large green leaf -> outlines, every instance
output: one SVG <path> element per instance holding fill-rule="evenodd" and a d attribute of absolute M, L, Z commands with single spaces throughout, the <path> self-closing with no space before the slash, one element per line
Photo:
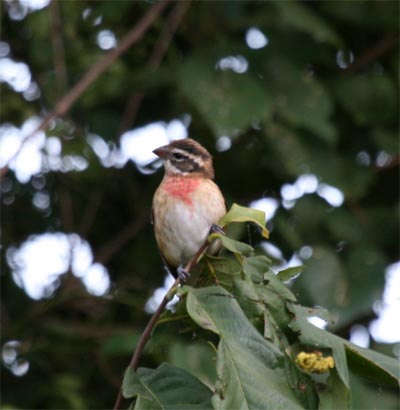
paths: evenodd
<path fill-rule="evenodd" d="M 388 388 L 378 383 L 374 384 L 368 382 L 365 378 L 358 376 L 351 372 L 350 374 L 351 388 L 351 403 L 353 409 L 374 410 L 374 409 L 397 410 L 399 409 L 399 399 L 398 388 Z"/>
<path fill-rule="evenodd" d="M 316 41 L 321 42 L 328 42 L 337 47 L 341 45 L 342 41 L 334 31 L 323 19 L 323 18 L 314 13 L 309 5 L 297 1 L 283 2 L 276 1 L 273 4 L 279 12 L 280 19 L 287 25 L 297 30 L 306 32 L 313 36 Z"/>
<path fill-rule="evenodd" d="M 348 279 L 345 274 L 345 268 L 343 263 L 334 250 L 326 247 L 316 247 L 313 248 L 313 256 L 306 262 L 304 272 L 295 284 L 296 289 L 301 289 L 301 296 L 303 300 L 307 297 L 313 305 L 323 306 L 329 309 L 343 304 L 346 299 L 346 290 L 348 287 Z"/>
<path fill-rule="evenodd" d="M 301 408 L 287 380 L 283 365 L 283 356 L 277 347 L 262 337 L 249 321 L 243 312 L 235 298 L 223 288 L 217 287 L 196 289 L 187 288 L 187 309 L 189 314 L 198 325 L 219 335 L 221 339 L 218 350 L 217 365 L 219 380 L 216 393 L 213 398 L 213 404 L 215 408 L 263 408 L 267 409 L 288 408 Z"/>
<path fill-rule="evenodd" d="M 185 97 L 196 107 L 216 136 L 236 136 L 251 128 L 252 122 L 269 120 L 272 113 L 271 99 L 268 92 L 260 85 L 259 80 L 248 75 L 239 74 L 228 71 L 218 72 L 213 68 L 217 61 L 208 61 L 203 57 L 192 57 L 187 59 L 179 71 L 179 80 L 178 84 Z"/>
<path fill-rule="evenodd" d="M 332 121 L 331 117 L 333 113 L 333 103 L 330 95 L 322 84 L 317 81 L 314 77 L 305 75 L 303 68 L 298 67 L 288 60 L 279 56 L 272 59 L 270 58 L 265 60 L 265 85 L 269 91 L 274 97 L 274 107 L 282 118 L 292 125 L 311 131 L 314 136 L 325 143 L 334 144 L 337 140 L 337 132 Z M 267 132 L 270 132 L 268 125 Z M 294 155 L 293 160 L 297 159 Z"/>
<path fill-rule="evenodd" d="M 318 5 L 324 14 L 333 16 L 338 23 L 345 22 L 353 27 L 352 33 L 361 31 L 363 33 L 372 28 L 374 30 L 398 30 L 398 17 L 399 7 L 398 2 L 349 2 L 319 2 Z"/>
<path fill-rule="evenodd" d="M 398 360 L 375 351 L 357 346 L 349 342 L 345 341 L 346 345 L 346 350 L 349 364 L 353 371 L 370 380 L 378 384 L 387 384 L 395 387 L 399 387 L 400 379 L 400 368 Z"/>
<path fill-rule="evenodd" d="M 374 128 L 376 129 L 371 130 L 371 137 L 373 141 L 374 141 L 376 145 L 378 150 L 382 150 L 392 155 L 396 155 L 398 153 L 399 147 L 398 132 L 397 134 L 396 130 L 391 131 L 384 129 Z"/>
<path fill-rule="evenodd" d="M 265 285 L 285 300 L 296 301 L 296 298 L 286 285 L 282 283 L 280 279 L 273 273 L 271 269 L 265 269 L 269 260 L 264 256 L 257 256 L 245 259 L 243 264 L 243 268 L 245 272 L 251 275 L 252 270 L 256 269 L 258 266 L 259 270 L 261 265 L 265 267 L 261 271 L 263 274 L 263 278 Z"/>
<path fill-rule="evenodd" d="M 332 92 L 336 97 L 344 109 L 349 112 L 356 123 L 364 126 L 368 125 L 375 126 L 379 124 L 388 125 L 396 121 L 398 113 L 396 107 L 396 101 L 398 97 L 396 93 L 396 88 L 391 79 L 385 75 L 369 75 L 367 76 L 345 77 L 334 79 L 331 84 Z"/>
<path fill-rule="evenodd" d="M 185 370 L 197 378 L 208 387 L 213 390 L 217 377 L 215 365 L 216 356 L 216 352 L 213 346 L 204 340 L 192 340 L 189 344 L 182 341 L 177 341 L 172 343 L 169 339 L 168 348 L 168 361 L 173 365 Z"/>
<path fill-rule="evenodd" d="M 237 259 L 237 258 L 218 257 L 214 257 L 207 255 L 205 255 L 204 259 L 206 263 L 205 264 L 209 271 L 210 280 L 217 279 L 219 285 L 229 290 L 232 288 L 234 279 L 240 276 L 241 270 L 241 266 Z"/>
<path fill-rule="evenodd" d="M 268 240 L 269 235 L 268 231 L 265 226 L 266 221 L 265 218 L 265 212 L 255 209 L 241 206 L 235 203 L 231 207 L 229 211 L 222 217 L 219 223 L 223 227 L 235 222 L 251 222 L 255 224 L 261 228 L 262 235 Z"/>
<path fill-rule="evenodd" d="M 342 410 L 350 408 L 350 392 L 341 379 L 337 373 L 336 369 L 332 369 L 330 373 L 329 377 L 327 381 L 327 385 L 318 392 L 319 400 L 319 410 Z"/>
<path fill-rule="evenodd" d="M 211 409 L 211 403 L 210 401 L 212 392 L 197 379 L 187 372 L 169 364 L 163 363 L 156 369 L 139 368 L 136 374 L 132 369 L 128 368 L 124 377 L 122 389 L 125 398 L 137 397 L 135 409 L 168 409 L 172 410 L 177 409 Z"/>
<path fill-rule="evenodd" d="M 352 246 L 347 253 L 345 261 L 346 276 L 348 285 L 346 291 L 343 292 L 345 304 L 338 304 L 332 312 L 339 314 L 341 325 L 351 323 L 358 317 L 367 315 L 371 313 L 374 302 L 380 298 L 383 291 L 385 278 L 385 270 L 388 263 L 381 251 L 368 243 L 360 243 Z"/>
<path fill-rule="evenodd" d="M 212 402 L 215 409 L 233 409 L 237 408 L 244 409 L 294 409 L 303 407 L 298 403 L 285 379 L 285 375 L 283 369 L 272 369 L 265 365 L 259 356 L 263 354 L 264 346 L 247 346 L 237 341 L 224 339 L 219 343 L 218 354 L 217 369 L 220 380 L 216 387 L 217 389 L 216 394 L 212 397 Z"/>
<path fill-rule="evenodd" d="M 257 255 L 259 256 L 249 257 L 243 260 L 242 268 L 246 275 L 251 278 L 252 281 L 256 283 L 260 283 L 264 281 L 264 275 L 271 270 L 271 262 L 266 256 L 262 255 Z"/>
<path fill-rule="evenodd" d="M 305 164 L 309 164 L 311 159 L 307 147 L 302 142 L 300 138 L 290 129 L 277 123 L 271 123 L 266 127 L 265 136 L 269 146 L 274 155 L 279 158 L 281 167 L 280 173 L 295 177 L 305 172 Z"/>

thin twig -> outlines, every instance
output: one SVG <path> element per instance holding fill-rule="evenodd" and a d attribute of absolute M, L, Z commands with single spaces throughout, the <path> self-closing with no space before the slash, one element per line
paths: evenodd
<path fill-rule="evenodd" d="M 51 35 L 53 58 L 53 62 L 55 73 L 56 85 L 57 93 L 57 97 L 61 96 L 64 93 L 67 86 L 67 73 L 65 61 L 65 51 L 64 44 L 62 36 L 62 32 L 60 16 L 59 4 L 58 0 L 52 0 L 49 7 L 50 15 L 50 23 Z"/>
<path fill-rule="evenodd" d="M 124 245 L 141 229 L 148 224 L 149 214 L 146 219 L 146 215 L 139 215 L 134 219 L 127 225 L 112 239 L 108 243 L 102 247 L 98 253 L 95 258 L 97 262 L 104 264 Z"/>
<path fill-rule="evenodd" d="M 65 115 L 71 107 L 90 85 L 104 72 L 108 69 L 111 64 L 115 61 L 134 44 L 139 41 L 147 30 L 168 4 L 171 0 L 164 0 L 155 4 L 142 18 L 122 39 L 117 47 L 108 53 L 88 70 L 78 83 L 77 83 L 60 99 L 53 110 L 45 116 L 40 125 L 22 141 L 19 150 L 9 159 L 8 163 L 14 159 L 19 153 L 24 143 L 38 132 L 45 129 L 53 118 Z M 7 165 L 0 169 L 0 177 L 6 174 L 8 170 Z"/>
<path fill-rule="evenodd" d="M 59 190 L 59 194 L 60 214 L 64 232 L 74 232 L 74 216 L 72 200 L 70 192 L 68 188 L 62 185 Z"/>
<path fill-rule="evenodd" d="M 83 237 L 87 236 L 88 233 L 94 222 L 96 218 L 97 212 L 102 202 L 105 193 L 104 189 L 100 189 L 90 193 L 90 198 L 84 212 L 78 229 L 78 233 Z"/>
<path fill-rule="evenodd" d="M 158 39 L 155 45 L 152 53 L 147 63 L 147 67 L 152 71 L 157 70 L 161 63 L 168 49 L 174 35 L 183 17 L 187 11 L 190 5 L 190 1 L 183 1 L 178 2 L 170 14 Z M 135 91 L 129 96 L 121 122 L 119 133 L 121 134 L 129 128 L 135 121 L 137 113 L 145 95 L 145 91 L 139 90 L 140 91 Z"/>
<path fill-rule="evenodd" d="M 398 37 L 395 33 L 391 33 L 373 46 L 364 51 L 356 60 L 342 72 L 347 75 L 352 74 L 358 71 L 362 68 L 377 60 L 379 58 L 392 48 L 398 43 Z"/>
<path fill-rule="evenodd" d="M 177 278 L 164 297 L 162 301 L 156 311 L 151 318 L 143 332 L 139 340 L 133 355 L 129 364 L 129 368 L 136 370 L 142 353 L 145 346 L 150 337 L 155 326 L 160 316 L 164 310 L 166 305 L 170 300 L 172 296 L 175 292 L 173 291 L 180 285 L 180 280 L 181 279 Z M 208 249 L 209 243 L 205 242 L 199 249 L 194 256 L 193 256 L 185 267 L 186 272 L 190 272 L 196 264 L 203 253 Z M 114 410 L 119 410 L 123 398 L 122 391 L 122 383 L 114 406 Z"/>

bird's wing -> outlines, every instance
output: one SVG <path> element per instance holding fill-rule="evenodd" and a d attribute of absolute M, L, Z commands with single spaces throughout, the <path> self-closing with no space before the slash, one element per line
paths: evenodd
<path fill-rule="evenodd" d="M 174 277 L 176 278 L 176 276 L 177 276 L 174 268 L 170 265 L 168 263 L 162 253 L 158 245 L 157 241 L 156 241 L 158 252 L 162 261 L 165 271 L 170 274 Z M 152 207 L 151 212 L 150 220 L 153 227 L 155 224 L 155 217 L 154 210 Z"/>

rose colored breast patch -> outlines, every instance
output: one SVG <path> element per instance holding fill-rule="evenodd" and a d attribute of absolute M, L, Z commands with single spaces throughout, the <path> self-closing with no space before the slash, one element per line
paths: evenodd
<path fill-rule="evenodd" d="M 163 182 L 163 189 L 171 195 L 183 201 L 188 205 L 192 205 L 192 200 L 191 195 L 198 187 L 201 181 L 197 178 L 179 177 L 170 177 Z"/>

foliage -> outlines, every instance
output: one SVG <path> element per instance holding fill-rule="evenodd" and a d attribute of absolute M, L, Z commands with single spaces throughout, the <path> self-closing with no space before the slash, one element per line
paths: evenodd
<path fill-rule="evenodd" d="M 150 403 L 142 388 L 155 385 L 159 396 L 166 392 L 156 383 L 161 373 L 186 382 L 182 388 L 193 390 L 216 406 L 223 407 L 222 391 L 250 405 L 261 397 L 236 388 L 244 379 L 246 390 L 258 385 L 259 379 L 247 382 L 253 371 L 271 381 L 259 394 L 274 390 L 273 402 L 320 408 L 371 407 L 395 408 L 397 404 L 389 388 L 377 387 L 378 382 L 392 383 L 394 371 L 378 351 L 394 356 L 393 346 L 369 339 L 372 350 L 363 350 L 347 341 L 355 324 L 366 329 L 376 316 L 385 281 L 385 268 L 398 260 L 399 217 L 398 90 L 398 1 L 323 2 L 255 2 L 170 2 L 141 38 L 90 85 L 63 117 L 56 116 L 20 159 L 22 165 L 36 158 L 38 168 L 25 179 L 13 168 L 1 178 L 1 278 L 2 408 L 111 408 L 130 355 L 150 315 L 143 310 L 154 291 L 162 284 L 163 274 L 150 223 L 150 201 L 162 175 L 153 166 L 123 152 L 123 133 L 153 124 L 148 141 L 155 141 L 161 130 L 173 137 L 178 125 L 208 148 L 214 157 L 217 182 L 223 192 L 228 206 L 235 202 L 245 206 L 262 198 L 278 206 L 266 224 L 271 236 L 267 243 L 258 226 L 230 223 L 224 245 L 241 257 L 204 258 L 211 273 L 203 288 L 189 283 L 174 315 L 166 313 L 145 351 L 140 365 L 147 369 L 131 375 L 143 403 Z M 24 91 L 15 86 L 16 69 L 8 81 L 1 67 L 1 113 L 0 142 L 37 125 L 33 117 L 44 117 L 82 77 L 113 49 L 101 48 L 99 39 L 110 30 L 118 43 L 154 5 L 146 1 L 54 1 L 37 11 L 29 0 L 1 1 L 0 67 L 9 60 L 27 64 L 31 76 Z M 296 349 L 324 342 L 323 354 L 332 354 L 336 363 L 327 380 L 304 374 L 294 364 Z M 239 346 L 240 328 L 215 324 L 220 300 L 229 314 L 236 312 L 244 329 L 252 329 Z M 306 315 L 325 315 L 318 305 L 328 309 L 334 320 L 325 332 L 308 323 Z M 287 270 L 274 277 L 269 269 L 281 270 L 294 255 L 304 270 Z M 32 251 L 34 263 L 21 258 L 26 246 L 41 242 L 46 252 Z M 109 278 L 110 282 L 101 292 L 91 285 L 82 266 L 97 274 L 96 285 Z M 26 280 L 26 271 L 36 285 L 48 271 L 47 280 L 34 295 Z M 328 203 L 325 193 L 336 187 L 343 201 Z M 62 253 L 49 245 L 57 239 L 64 247 Z M 77 250 L 87 249 L 87 259 L 76 259 Z M 290 279 L 290 290 L 279 281 Z M 324 391 L 315 388 L 321 383 L 328 386 Z M 218 379 L 218 394 L 211 391 Z M 0 162 L 7 153 L 0 148 Z M 133 154 L 144 150 L 139 143 Z M 302 385 L 305 390 L 288 387 Z"/>
<path fill-rule="evenodd" d="M 218 336 L 217 346 L 213 346 L 215 358 L 209 359 L 208 366 L 216 367 L 217 378 L 214 387 L 210 390 L 191 374 L 171 365 L 163 364 L 155 370 L 142 368 L 136 373 L 128 368 L 124 378 L 123 393 L 126 398 L 137 397 L 134 409 L 177 408 L 206 408 L 225 409 L 240 408 L 253 409 L 324 408 L 329 399 L 328 408 L 350 409 L 350 371 L 361 374 L 379 385 L 385 384 L 389 388 L 387 394 L 395 396 L 399 381 L 397 360 L 366 349 L 361 349 L 349 342 L 309 323 L 308 318 L 312 316 L 326 317 L 326 312 L 300 306 L 294 296 L 271 270 L 271 262 L 268 258 L 248 253 L 248 245 L 235 241 L 235 246 L 230 242 L 222 242 L 224 247 L 231 252 L 239 261 L 241 269 L 230 277 L 230 282 L 221 286 L 219 282 L 219 265 L 232 256 L 228 254 L 205 263 L 202 274 L 213 278 L 214 286 L 196 288 L 186 285 L 178 291 L 181 297 L 178 322 L 190 321 L 190 331 L 197 334 L 206 329 L 205 337 L 212 344 L 210 332 Z M 237 206 L 233 204 L 233 209 L 223 218 L 226 225 L 237 220 Z M 241 208 L 241 221 L 251 220 L 253 211 Z M 356 396 L 351 403 L 354 408 L 361 408 Z M 219 236 L 222 240 L 221 234 L 213 234 L 210 239 Z M 174 314 L 168 316 L 168 320 L 174 320 Z M 314 374 L 324 374 L 323 378 L 314 376 Z M 306 354 L 304 350 L 317 353 Z"/>

